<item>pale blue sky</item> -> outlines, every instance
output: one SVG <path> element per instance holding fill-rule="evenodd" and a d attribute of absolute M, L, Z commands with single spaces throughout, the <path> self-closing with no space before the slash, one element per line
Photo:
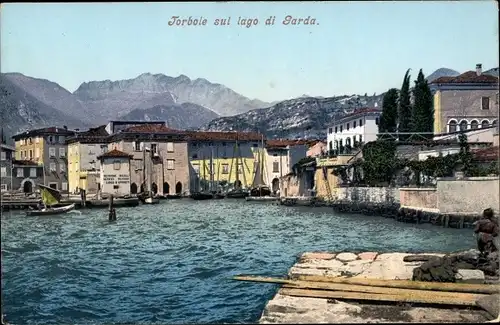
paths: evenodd
<path fill-rule="evenodd" d="M 426 75 L 443 66 L 462 72 L 475 69 L 475 63 L 482 63 L 485 70 L 498 66 L 498 10 L 495 1 L 423 2 L 383 2 L 193 3 L 179 3 L 3 4 L 1 12 L 1 72 L 19 72 L 33 77 L 49 79 L 73 92 L 83 81 L 133 78 L 144 72 L 161 73 L 172 76 L 184 74 L 192 78 L 205 78 L 213 82 L 221 83 L 248 97 L 269 101 L 293 98 L 303 95 L 326 96 L 357 93 L 381 93 L 391 87 L 399 87 L 406 69 L 412 68 L 414 76 L 421 67 Z M 167 25 L 172 15 L 202 17 L 208 18 L 208 26 L 175 27 Z M 287 15 L 316 18 L 318 26 L 283 26 L 280 21 Z M 249 28 L 235 25 L 239 16 L 259 19 L 260 25 Z M 214 19 L 232 16 L 231 26 L 213 26 Z M 273 14 L 276 18 L 275 26 L 264 26 L 263 21 Z"/>

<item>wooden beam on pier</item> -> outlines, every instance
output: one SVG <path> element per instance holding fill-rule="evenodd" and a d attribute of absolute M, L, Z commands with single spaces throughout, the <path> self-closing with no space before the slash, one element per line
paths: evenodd
<path fill-rule="evenodd" d="M 235 276 L 234 279 L 242 281 L 263 282 L 298 286 L 314 289 L 327 289 L 352 291 L 369 292 L 375 292 L 371 289 L 365 289 L 371 287 L 373 288 L 378 287 L 378 292 L 387 292 L 380 289 L 397 289 L 440 292 L 441 294 L 458 293 L 481 294 L 494 294 L 500 291 L 500 285 L 482 284 L 452 283 L 432 282 L 401 280 L 388 280 L 340 277 L 331 277 L 323 276 L 306 275 L 300 276 L 293 280 L 268 277 L 254 276 Z"/>
<path fill-rule="evenodd" d="M 475 300 L 465 299 L 458 294 L 456 297 L 444 297 L 432 295 L 432 291 L 426 291 L 429 295 L 406 296 L 391 294 L 378 294 L 370 293 L 352 292 L 338 291 L 316 290 L 289 288 L 280 288 L 280 294 L 291 296 L 330 299 L 355 300 L 362 301 L 378 301 L 404 303 L 413 303 L 439 305 L 456 306 L 475 307 L 477 306 Z"/>

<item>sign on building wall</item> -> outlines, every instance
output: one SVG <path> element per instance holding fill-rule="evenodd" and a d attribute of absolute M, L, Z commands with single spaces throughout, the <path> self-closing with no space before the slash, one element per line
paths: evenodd
<path fill-rule="evenodd" d="M 112 185 L 129 184 L 130 182 L 130 176 L 125 174 L 105 174 L 103 178 L 104 180 L 104 184 L 108 185 Z"/>

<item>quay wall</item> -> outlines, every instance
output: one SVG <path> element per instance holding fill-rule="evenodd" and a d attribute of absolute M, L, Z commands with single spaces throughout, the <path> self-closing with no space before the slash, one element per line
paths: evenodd
<path fill-rule="evenodd" d="M 499 177 L 472 177 L 474 178 L 454 179 L 439 179 L 437 182 L 437 192 L 438 198 L 437 203 L 437 207 L 440 213 L 447 214 L 454 214 L 458 213 L 471 214 L 480 214 L 486 208 L 490 207 L 495 210 L 498 210 L 500 204 L 499 199 Z"/>
<path fill-rule="evenodd" d="M 437 211 L 437 207 L 438 195 L 436 188 L 399 188 L 400 196 L 400 205 L 404 207 L 418 209 L 422 209 L 422 211 Z"/>

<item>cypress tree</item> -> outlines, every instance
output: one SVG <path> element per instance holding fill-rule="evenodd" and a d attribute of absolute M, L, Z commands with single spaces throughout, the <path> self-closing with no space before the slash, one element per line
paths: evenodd
<path fill-rule="evenodd" d="M 404 77 L 403 83 L 400 92 L 398 110 L 398 132 L 411 132 L 410 126 L 412 115 L 410 99 L 410 69 L 408 69 Z M 400 141 L 406 141 L 410 135 L 404 134 L 406 135 L 400 135 L 399 138 Z"/>
<path fill-rule="evenodd" d="M 398 113 L 398 89 L 392 88 L 386 92 L 383 98 L 382 107 L 382 113 L 380 117 L 378 128 L 379 133 L 394 133 L 397 131 Z M 379 138 L 384 139 L 390 139 L 393 137 L 390 135 L 379 135 Z"/>
<path fill-rule="evenodd" d="M 416 133 L 423 132 L 433 132 L 434 118 L 434 111 L 432 94 L 427 81 L 421 69 L 415 82 L 415 86 L 413 90 L 414 100 L 411 123 L 411 131 Z M 432 140 L 433 134 L 421 134 L 420 136 Z"/>

